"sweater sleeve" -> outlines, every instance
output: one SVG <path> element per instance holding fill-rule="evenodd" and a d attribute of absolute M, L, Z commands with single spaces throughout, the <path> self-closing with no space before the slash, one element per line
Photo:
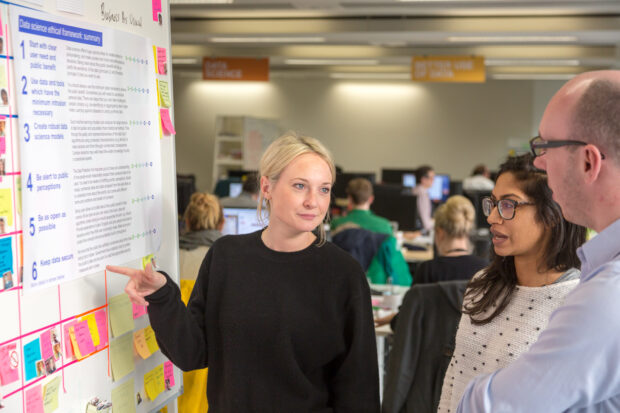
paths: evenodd
<path fill-rule="evenodd" d="M 335 372 L 331 380 L 334 412 L 347 413 L 379 412 L 380 408 L 376 340 L 370 298 L 369 287 L 364 275 L 360 270 L 356 286 L 352 286 L 352 294 L 346 307 L 345 322 L 345 336 L 347 348 L 342 356 L 336 361 Z"/>
<path fill-rule="evenodd" d="M 206 309 L 206 297 L 208 277 L 208 271 L 211 254 L 210 249 L 200 268 L 198 276 L 187 307 L 181 299 L 180 289 L 166 273 L 167 282 L 162 288 L 145 298 L 149 304 L 147 308 L 150 321 L 155 333 L 157 341 L 162 351 L 173 363 L 184 371 L 198 369 L 206 367 L 208 363 L 206 325 L 205 321 Z"/>

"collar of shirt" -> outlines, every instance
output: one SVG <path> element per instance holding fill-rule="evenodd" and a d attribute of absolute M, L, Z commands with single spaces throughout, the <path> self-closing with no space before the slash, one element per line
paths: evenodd
<path fill-rule="evenodd" d="M 616 257 L 620 255 L 620 245 L 617 240 L 620 239 L 620 219 L 618 219 L 585 244 L 578 249 L 577 253 L 582 264 L 581 282 L 587 281 L 590 278 L 595 275 L 594 270 L 603 264 L 612 260 Z"/>

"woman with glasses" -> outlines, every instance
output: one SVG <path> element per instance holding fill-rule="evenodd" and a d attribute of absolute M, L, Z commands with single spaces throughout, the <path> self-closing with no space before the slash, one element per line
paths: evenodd
<path fill-rule="evenodd" d="M 578 282 L 580 263 L 575 251 L 585 240 L 585 228 L 566 221 L 548 186 L 546 173 L 533 167 L 531 154 L 510 158 L 501 166 L 492 196 L 483 200 L 483 210 L 491 227 L 493 250 L 491 264 L 474 276 L 465 293 L 462 317 L 457 331 L 455 350 L 445 376 L 438 412 L 455 412 L 467 384 L 478 375 L 492 372 L 507 365 L 528 349 L 545 327 L 551 312 L 561 304 L 566 294 L 572 290 Z"/>

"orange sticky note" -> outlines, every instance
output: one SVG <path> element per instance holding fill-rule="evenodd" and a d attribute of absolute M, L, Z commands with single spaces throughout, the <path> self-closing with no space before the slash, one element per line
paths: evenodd
<path fill-rule="evenodd" d="M 154 331 L 151 326 L 147 326 L 144 330 L 145 341 L 151 354 L 159 350 L 159 347 L 156 340 Z"/>
<path fill-rule="evenodd" d="M 144 328 L 134 332 L 134 344 L 136 351 L 143 359 L 147 359 L 152 354 L 146 342 L 144 332 Z"/>

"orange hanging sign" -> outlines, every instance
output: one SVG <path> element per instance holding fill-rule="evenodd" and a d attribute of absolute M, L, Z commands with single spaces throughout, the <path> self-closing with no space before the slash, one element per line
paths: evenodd
<path fill-rule="evenodd" d="M 269 58 L 209 58 L 205 57 L 203 60 L 203 80 L 242 81 L 269 81 Z"/>
<path fill-rule="evenodd" d="M 416 56 L 412 58 L 411 76 L 413 81 L 428 82 L 461 82 L 484 83 L 486 76 L 484 58 L 480 56 Z"/>

